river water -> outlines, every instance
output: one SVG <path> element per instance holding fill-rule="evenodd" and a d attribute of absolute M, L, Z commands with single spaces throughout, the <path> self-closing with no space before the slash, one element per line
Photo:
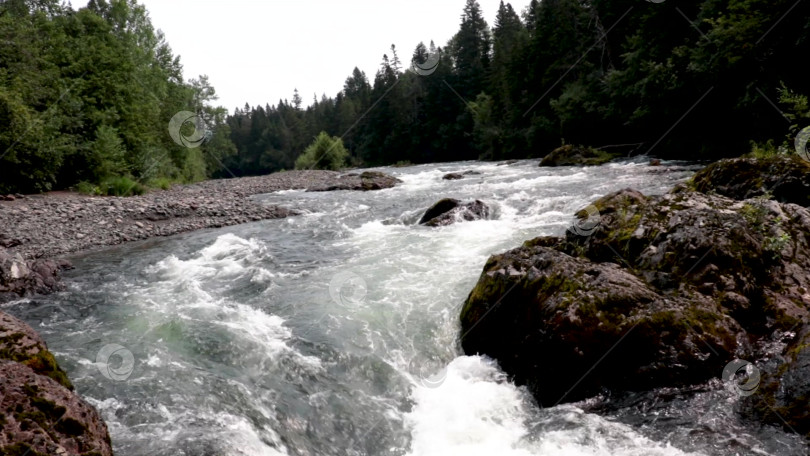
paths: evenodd
<path fill-rule="evenodd" d="M 305 215 L 134 243 L 74 257 L 75 270 L 66 273 L 67 292 L 13 303 L 3 308 L 39 330 L 81 394 L 104 414 L 117 455 L 389 455 L 448 456 L 609 455 L 632 456 L 808 454 L 804 442 L 793 434 L 743 421 L 734 411 L 739 399 L 718 380 L 686 390 L 662 390 L 616 400 L 601 398 L 541 410 L 526 392 L 508 381 L 492 360 L 460 353 L 458 314 L 488 257 L 540 235 L 562 235 L 571 222 L 571 214 L 605 193 L 628 187 L 658 195 L 691 176 L 696 167 L 672 162 L 655 168 L 638 159 L 591 168 L 539 168 L 534 160 L 505 165 L 471 162 L 383 169 L 405 181 L 396 188 L 372 192 L 280 192 L 256 197 L 260 202 L 298 209 Z M 483 200 L 494 209 L 491 219 L 431 229 L 414 224 L 426 208 L 442 197 Z M 476 170 L 460 182 L 441 180 L 443 173 Z"/>

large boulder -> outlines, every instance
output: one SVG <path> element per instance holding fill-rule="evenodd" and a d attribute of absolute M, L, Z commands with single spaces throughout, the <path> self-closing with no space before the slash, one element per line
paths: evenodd
<path fill-rule="evenodd" d="M 578 214 L 579 220 L 564 238 L 538 238 L 517 249 L 489 259 L 478 282 L 465 303 L 461 315 L 462 346 L 466 353 L 492 356 L 518 383 L 527 385 L 538 401 L 545 405 L 582 399 L 603 391 L 644 390 L 664 386 L 685 386 L 720 377 L 726 364 L 736 358 L 756 360 L 766 356 L 775 341 L 810 318 L 810 211 L 800 206 L 759 199 L 741 201 L 690 191 L 682 186 L 665 195 L 650 198 L 630 189 L 606 196 Z"/>
<path fill-rule="evenodd" d="M 765 159 L 741 158 L 723 160 L 713 163 L 697 173 L 692 179 L 692 184 L 696 190 L 705 193 L 714 193 L 740 200 L 766 196 L 781 202 L 794 203 L 806 207 L 810 206 L 810 164 L 797 156 L 777 156 Z"/>
<path fill-rule="evenodd" d="M 450 198 L 446 198 L 441 200 L 428 209 L 418 223 L 424 225 L 433 227 L 444 226 L 463 220 L 468 221 L 483 219 L 487 218 L 490 214 L 490 210 L 488 206 L 480 200 L 464 203 L 459 200 Z"/>
<path fill-rule="evenodd" d="M 658 292 L 639 278 L 614 263 L 593 263 L 544 246 L 544 238 L 503 254 L 490 258 L 479 281 L 468 298 L 461 315 L 464 351 L 469 354 L 485 354 L 498 360 L 502 367 L 519 384 L 526 384 L 542 406 L 552 406 L 562 402 L 577 401 L 597 394 L 604 388 L 615 390 L 645 390 L 660 386 L 670 386 L 700 382 L 716 375 L 738 350 L 737 340 L 743 336 L 743 330 L 716 303 L 698 293 L 682 296 L 668 296 Z"/>
<path fill-rule="evenodd" d="M 568 145 L 564 145 L 554 150 L 545 156 L 541 161 L 539 166 L 543 167 L 568 166 L 580 165 L 591 166 L 600 165 L 608 162 L 618 157 L 616 155 L 597 149 L 591 147 Z"/>
<path fill-rule="evenodd" d="M 359 174 L 352 173 L 341 175 L 340 178 L 333 182 L 321 185 L 316 185 L 309 187 L 307 191 L 312 192 L 317 192 L 341 190 L 352 190 L 367 191 L 391 188 L 402 181 L 394 177 L 384 173 L 376 171 L 366 171 Z"/>
<path fill-rule="evenodd" d="M 0 432 L 0 455 L 107 455 L 113 455 L 108 430 L 96 410 L 72 391 L 73 387 L 39 335 L 23 322 L 0 311 Z"/>

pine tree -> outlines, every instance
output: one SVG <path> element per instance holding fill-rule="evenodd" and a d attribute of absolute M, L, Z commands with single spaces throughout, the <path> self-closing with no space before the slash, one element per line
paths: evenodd
<path fill-rule="evenodd" d="M 293 98 L 292 97 L 293 105 L 296 110 L 300 110 L 302 106 L 303 101 L 301 97 L 297 88 L 295 88 Z"/>

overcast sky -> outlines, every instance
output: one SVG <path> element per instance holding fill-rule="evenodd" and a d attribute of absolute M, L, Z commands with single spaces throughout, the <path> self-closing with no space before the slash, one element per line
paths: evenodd
<path fill-rule="evenodd" d="M 186 80 L 207 73 L 220 98 L 217 102 L 230 111 L 247 103 L 253 105 L 276 104 L 280 98 L 291 99 L 294 88 L 298 89 L 307 105 L 311 103 L 314 94 L 332 96 L 338 93 L 355 66 L 364 71 L 372 81 L 384 53 L 389 53 L 390 44 L 396 44 L 400 59 L 407 64 L 416 45 L 421 41 L 443 47 L 458 30 L 465 0 L 208 0 L 138 0 L 148 8 L 154 27 L 163 31 L 176 56 L 180 54 Z M 500 0 L 479 0 L 489 25 L 493 26 Z M 516 11 L 521 12 L 530 0 L 511 1 Z M 71 0 L 74 9 L 85 6 L 88 0 Z"/>

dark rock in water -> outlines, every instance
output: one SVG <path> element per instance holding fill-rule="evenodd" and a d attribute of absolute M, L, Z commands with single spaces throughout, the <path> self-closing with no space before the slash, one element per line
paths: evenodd
<path fill-rule="evenodd" d="M 545 167 L 582 165 L 589 166 L 600 165 L 609 162 L 618 156 L 590 147 L 581 146 L 565 145 L 554 150 L 544 157 L 538 166 Z"/>
<path fill-rule="evenodd" d="M 447 180 L 457 180 L 462 179 L 465 177 L 461 174 L 457 173 L 450 173 L 443 176 L 442 179 Z"/>
<path fill-rule="evenodd" d="M 661 386 L 674 386 L 701 382 L 716 376 L 734 353 L 743 331 L 715 302 L 697 293 L 676 297 L 663 295 L 637 277 L 613 263 L 593 263 L 531 242 L 523 247 L 490 258 L 478 283 L 468 298 L 461 315 L 464 351 L 468 354 L 485 354 L 498 360 L 502 368 L 519 384 L 526 384 L 541 405 L 550 406 L 563 402 L 577 401 L 597 394 L 604 388 L 615 390 L 645 390 Z"/>
<path fill-rule="evenodd" d="M 767 372 L 763 372 L 758 386 L 753 395 L 747 397 L 742 409 L 744 414 L 755 419 L 778 426 L 784 426 L 810 439 L 810 404 L 808 400 L 810 396 L 810 327 L 805 327 L 795 342 L 788 346 L 785 354 L 781 357 L 779 366 Z"/>
<path fill-rule="evenodd" d="M 460 174 L 465 175 L 481 175 L 482 173 L 477 171 L 471 170 L 469 170 L 462 173 Z"/>
<path fill-rule="evenodd" d="M 691 182 L 697 191 L 705 193 L 714 193 L 740 200 L 763 196 L 768 196 L 780 202 L 792 203 L 810 208 L 810 164 L 796 156 L 788 157 L 778 156 L 764 159 L 744 158 L 721 160 L 710 165 L 696 173 Z"/>
<path fill-rule="evenodd" d="M 661 160 L 659 159 L 651 159 L 649 163 L 650 166 L 660 166 L 661 164 Z"/>
<path fill-rule="evenodd" d="M 449 225 L 459 220 L 472 221 L 487 218 L 490 212 L 488 206 L 480 200 L 464 203 L 455 199 L 446 198 L 441 200 L 428 209 L 418 223 L 422 225 L 435 227 Z"/>
<path fill-rule="evenodd" d="M 12 254 L 6 249 L 0 246 L 0 302 L 9 298 L 32 295 L 38 293 L 46 294 L 63 289 L 63 285 L 60 281 L 60 271 L 73 267 L 68 260 L 49 260 L 43 259 L 26 261 L 19 253 Z"/>
<path fill-rule="evenodd" d="M 690 191 L 682 186 L 662 196 L 648 197 L 629 189 L 606 196 L 577 214 L 579 220 L 563 238 L 538 238 L 517 249 L 490 258 L 461 312 L 462 347 L 466 353 L 491 355 L 518 384 L 525 384 L 542 405 L 579 400 L 604 391 L 647 390 L 657 387 L 690 385 L 721 377 L 725 364 L 736 358 L 756 360 L 769 355 L 767 350 L 780 335 L 810 320 L 810 211 L 799 206 L 758 199 L 742 201 Z M 805 390 L 796 387 L 795 406 L 810 418 L 810 404 L 800 399 Z M 797 378 L 810 382 L 801 362 L 796 363 Z"/>
<path fill-rule="evenodd" d="M 112 455 L 111 443 L 107 428 L 96 410 L 72 391 L 73 387 L 39 335 L 25 323 L 0 311 L 0 431 L 0 454 L 85 455 Z"/>
<path fill-rule="evenodd" d="M 354 173 L 342 175 L 341 178 L 328 184 L 310 187 L 308 191 L 314 192 L 344 190 L 359 190 L 364 191 L 379 190 L 393 187 L 402 181 L 394 177 L 381 172 L 373 171 L 367 171 L 358 175 Z"/>

